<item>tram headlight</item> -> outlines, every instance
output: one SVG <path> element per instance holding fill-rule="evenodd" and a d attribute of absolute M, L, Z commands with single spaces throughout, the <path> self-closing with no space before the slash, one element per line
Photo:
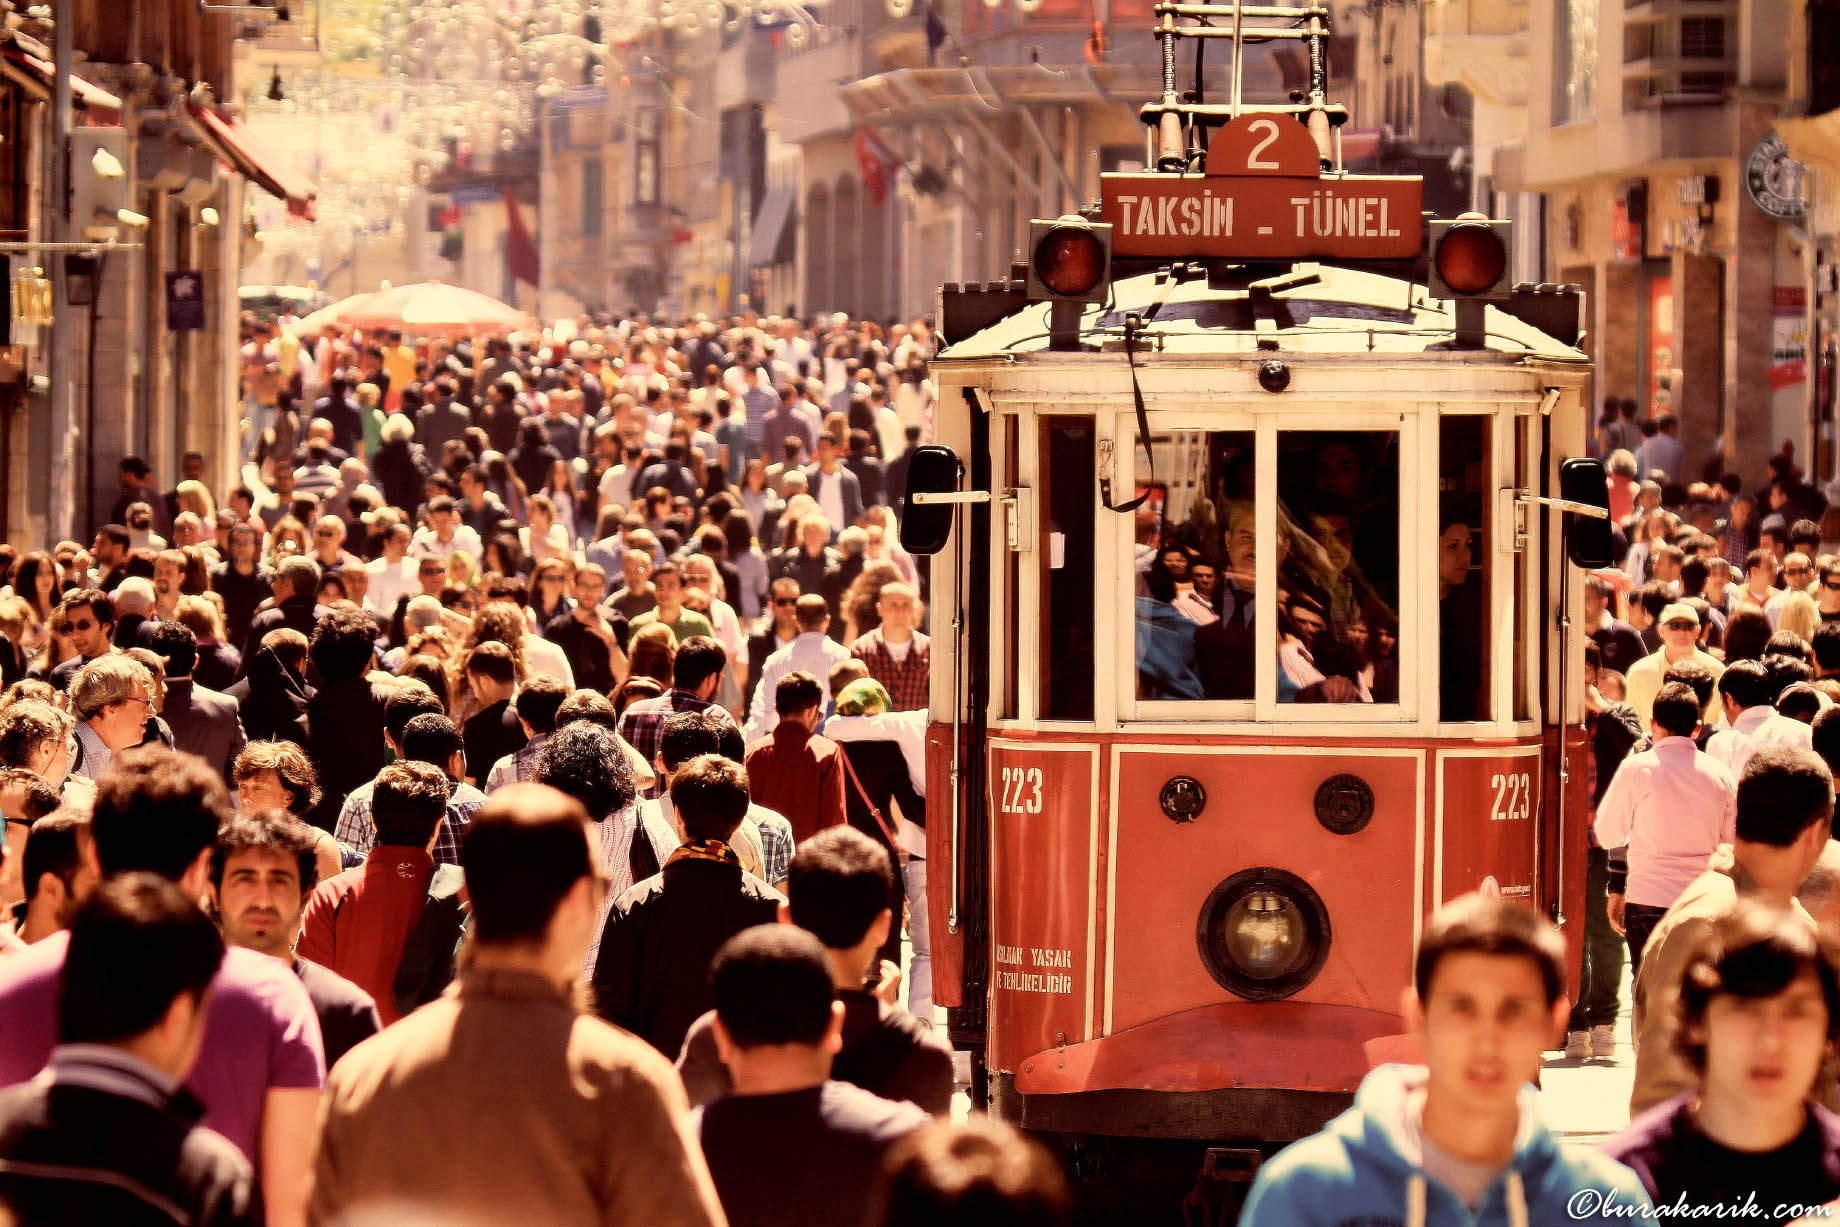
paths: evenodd
<path fill-rule="evenodd" d="M 1234 994 L 1256 1001 L 1288 997 L 1307 985 L 1320 970 L 1328 952 L 1331 936 L 1328 914 L 1319 896 L 1306 882 L 1280 869 L 1260 868 L 1238 872 L 1215 888 L 1200 913 L 1197 936 L 1202 960 L 1215 980 Z"/>
<path fill-rule="evenodd" d="M 1084 302 L 1103 302 L 1109 294 L 1112 229 L 1109 224 L 1090 222 L 1076 214 L 1068 214 L 1055 221 L 1031 221 L 1031 260 L 1028 267 L 1027 294 L 1030 301 L 1054 300 Z"/>
<path fill-rule="evenodd" d="M 1431 221 L 1428 230 L 1430 249 L 1429 292 L 1433 298 L 1499 298 L 1508 295 L 1510 266 L 1508 243 L 1512 223 L 1469 212 L 1451 221 Z"/>

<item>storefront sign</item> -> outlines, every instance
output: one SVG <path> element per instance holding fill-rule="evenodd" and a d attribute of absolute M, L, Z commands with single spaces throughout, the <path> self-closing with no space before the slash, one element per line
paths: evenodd
<path fill-rule="evenodd" d="M 1712 177 L 1702 174 L 1683 175 L 1676 183 L 1677 203 L 1682 207 L 1698 207 L 1717 203 L 1719 196 L 1719 182 L 1716 177 Z"/>
<path fill-rule="evenodd" d="M 1775 286 L 1771 365 L 1768 376 L 1771 389 L 1778 391 L 1803 383 L 1807 377 L 1806 291 L 1801 285 Z"/>
<path fill-rule="evenodd" d="M 178 331 L 202 330 L 205 325 L 205 316 L 202 274 L 197 270 L 181 270 L 165 273 L 166 297 L 166 317 L 169 330 Z"/>
<path fill-rule="evenodd" d="M 1771 218 L 1783 221 L 1797 220 L 1805 215 L 1807 206 L 1803 196 L 1806 167 L 1792 156 L 1783 141 L 1773 130 L 1764 135 L 1751 149 L 1744 161 L 1744 179 L 1747 194 L 1758 209 Z"/>

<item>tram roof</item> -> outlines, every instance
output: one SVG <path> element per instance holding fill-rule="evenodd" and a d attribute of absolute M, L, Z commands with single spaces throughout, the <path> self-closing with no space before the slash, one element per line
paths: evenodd
<path fill-rule="evenodd" d="M 1082 322 L 1084 340 L 1100 339 L 1105 350 L 1122 349 L 1126 315 L 1141 315 L 1151 347 L 1148 355 L 1273 355 L 1259 345 L 1276 341 L 1278 354 L 1405 356 L 1453 352 L 1473 360 L 1482 352 L 1507 360 L 1526 359 L 1585 363 L 1588 356 L 1492 304 L 1484 308 L 1485 348 L 1456 350 L 1452 341 L 1455 321 L 1452 303 L 1428 298 L 1424 286 L 1370 271 L 1302 262 L 1250 285 L 1212 288 L 1204 277 L 1172 285 L 1153 271 L 1115 281 L 1112 303 L 1087 305 Z M 943 360 L 976 360 L 1048 352 L 1048 302 L 1033 303 L 948 346 L 937 356 Z M 1055 357 L 1080 355 L 1058 350 Z"/>

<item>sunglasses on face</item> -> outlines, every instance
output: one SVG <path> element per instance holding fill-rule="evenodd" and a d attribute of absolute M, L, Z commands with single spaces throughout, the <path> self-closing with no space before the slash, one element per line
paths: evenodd
<path fill-rule="evenodd" d="M 1683 621 L 1674 621 L 1664 624 L 1664 629 L 1678 631 L 1697 631 L 1697 624 Z"/>
<path fill-rule="evenodd" d="M 776 606 L 795 606 L 798 598 L 789 598 L 783 597 L 781 598 L 774 598 L 772 603 Z"/>

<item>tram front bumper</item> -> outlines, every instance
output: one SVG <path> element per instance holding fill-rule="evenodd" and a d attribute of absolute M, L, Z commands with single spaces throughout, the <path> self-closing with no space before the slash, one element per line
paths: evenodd
<path fill-rule="evenodd" d="M 1280 1001 L 1222 1003 L 1189 1010 L 1083 1043 L 1047 1050 L 1024 1059 L 1015 1073 L 1015 1089 L 1022 1094 L 1049 1095 L 1108 1090 L 1187 1092 L 1255 1088 L 1352 1093 L 1373 1064 L 1410 1055 L 1400 1016 L 1357 1007 Z"/>
<path fill-rule="evenodd" d="M 1416 1049 L 1399 1016 L 1356 1007 L 1282 1001 L 1225 1003 L 1192 1009 L 1091 1041 L 1044 1051 L 1022 1061 L 1015 1073 L 991 1073 L 991 1111 L 1023 1127 L 1046 1132 L 1130 1137 L 1285 1141 L 1310 1134 L 1347 1107 L 1370 1067 L 1389 1060 L 1416 1060 Z"/>

